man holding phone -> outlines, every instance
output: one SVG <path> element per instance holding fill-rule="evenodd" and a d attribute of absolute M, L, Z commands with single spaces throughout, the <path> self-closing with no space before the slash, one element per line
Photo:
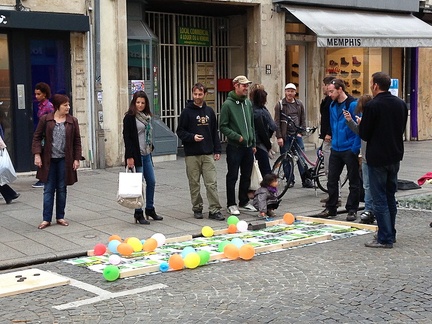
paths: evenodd
<path fill-rule="evenodd" d="M 206 105 L 204 100 L 207 92 L 206 87 L 200 83 L 196 83 L 192 89 L 193 100 L 188 101 L 185 108 L 182 112 L 179 119 L 179 124 L 176 133 L 183 143 L 185 155 L 186 171 L 189 182 L 190 194 L 195 219 L 203 219 L 203 201 L 200 191 L 200 178 L 203 177 L 205 187 L 209 204 L 209 218 L 221 221 L 225 219 L 220 211 L 222 208 L 220 204 L 217 188 L 217 174 L 215 164 L 220 158 L 221 150 L 221 145 L 219 137 L 216 117 L 212 108 Z"/>
<path fill-rule="evenodd" d="M 343 80 L 339 79 L 333 79 L 328 86 L 328 94 L 333 101 L 330 106 L 330 124 L 332 136 L 331 143 L 331 152 L 329 161 L 328 184 L 327 182 L 329 198 L 326 204 L 326 209 L 317 215 L 324 218 L 336 216 L 339 190 L 339 179 L 343 169 L 346 165 L 348 171 L 349 189 L 349 193 L 345 207 L 348 212 L 346 219 L 348 221 L 355 221 L 357 217 L 357 212 L 359 204 L 360 186 L 360 181 L 358 157 L 361 144 L 360 137 L 351 130 L 347 124 L 344 114 L 349 112 L 354 120 L 355 113 L 354 112 L 357 105 L 356 99 L 348 95 L 345 91 L 345 84 Z"/>

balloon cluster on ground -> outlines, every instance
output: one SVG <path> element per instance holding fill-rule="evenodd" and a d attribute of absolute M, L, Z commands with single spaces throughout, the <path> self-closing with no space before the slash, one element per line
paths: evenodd
<path fill-rule="evenodd" d="M 107 245 L 100 243 L 96 244 L 93 251 L 94 255 L 101 256 L 108 252 L 111 254 L 108 259 L 109 263 L 103 270 L 103 277 L 108 281 L 116 281 L 120 276 L 120 268 L 122 261 L 121 257 L 129 257 L 138 252 L 152 252 L 166 243 L 166 238 L 162 233 L 157 233 L 145 240 L 141 240 L 135 237 L 130 237 L 123 240 L 119 235 L 110 235 Z M 206 250 L 196 250 L 191 246 L 187 246 L 179 253 L 172 254 L 168 260 L 160 263 L 159 268 L 160 272 L 166 272 L 170 270 L 194 269 L 200 266 L 207 264 L 211 258 L 210 252 Z M 251 260 L 255 255 L 255 248 L 250 244 L 246 244 L 240 237 L 236 237 L 229 240 L 224 240 L 218 244 L 218 252 L 222 253 L 225 258 L 232 260 L 240 259 L 245 260 Z M 225 233 L 232 234 L 245 232 L 249 229 L 246 221 L 240 220 L 237 216 L 231 215 L 227 220 L 228 227 Z M 202 236 L 207 237 L 212 237 L 215 232 L 210 226 L 203 226 L 201 232 Z M 289 225 L 294 223 L 295 217 L 290 213 L 285 213 L 282 220 Z"/>

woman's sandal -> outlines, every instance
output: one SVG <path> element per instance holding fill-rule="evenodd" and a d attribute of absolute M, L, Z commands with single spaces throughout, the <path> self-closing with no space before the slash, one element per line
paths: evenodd
<path fill-rule="evenodd" d="M 38 227 L 38 229 L 43 229 L 51 225 L 51 223 L 46 221 L 43 221 Z"/>
<path fill-rule="evenodd" d="M 69 226 L 69 223 L 64 219 L 57 219 L 56 221 L 58 225 L 65 226 Z"/>

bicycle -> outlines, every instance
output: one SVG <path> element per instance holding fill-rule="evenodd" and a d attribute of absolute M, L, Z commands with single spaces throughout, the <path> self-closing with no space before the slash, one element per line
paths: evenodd
<path fill-rule="evenodd" d="M 316 151 L 317 158 L 314 162 L 309 159 L 303 149 L 298 144 L 293 135 L 289 146 L 286 152 L 280 155 L 273 165 L 272 173 L 278 176 L 278 200 L 282 197 L 290 187 L 293 177 L 295 164 L 299 161 L 306 173 L 306 177 L 313 180 L 315 191 L 317 187 L 326 193 L 328 192 L 327 185 L 327 173 L 325 172 L 324 161 L 324 156 L 322 150 L 322 144 Z M 298 132 L 306 132 L 306 136 L 310 136 L 316 131 L 317 127 L 311 127 L 303 128 L 296 125 L 290 117 L 282 112 L 281 113 L 287 120 L 286 122 L 294 126 Z M 346 173 L 341 175 L 340 187 L 343 187 L 347 181 L 347 177 Z"/>

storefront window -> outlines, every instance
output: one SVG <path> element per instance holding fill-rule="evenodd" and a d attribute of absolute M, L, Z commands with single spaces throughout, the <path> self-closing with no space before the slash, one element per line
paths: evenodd
<path fill-rule="evenodd" d="M 326 50 L 326 75 L 330 75 L 342 79 L 345 83 L 347 92 L 354 97 L 359 97 L 370 92 L 369 87 L 369 81 L 373 73 L 383 70 L 382 63 L 382 50 L 379 48 L 340 48 L 334 49 L 330 48 Z"/>

